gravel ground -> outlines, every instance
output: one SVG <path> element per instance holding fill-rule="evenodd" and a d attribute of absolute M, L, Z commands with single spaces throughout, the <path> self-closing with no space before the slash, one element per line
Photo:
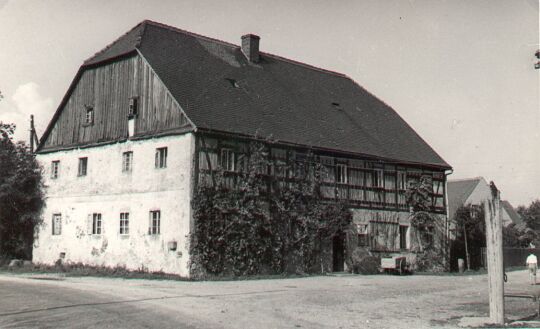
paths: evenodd
<path fill-rule="evenodd" d="M 0 275 L 0 328 L 240 328 L 456 328 L 460 318 L 468 316 L 488 316 L 487 275 L 440 276 L 344 275 L 288 279 L 194 282 L 99 278 L 66 278 L 56 275 Z M 535 315 L 536 307 L 530 300 L 506 299 L 506 316 L 511 319 L 522 319 Z M 507 290 L 526 292 L 540 287 L 527 284 L 527 271 L 508 272 Z"/>

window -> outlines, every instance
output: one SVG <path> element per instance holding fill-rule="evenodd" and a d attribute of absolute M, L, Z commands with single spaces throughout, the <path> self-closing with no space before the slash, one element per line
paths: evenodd
<path fill-rule="evenodd" d="M 138 115 L 138 97 L 133 97 L 131 98 L 130 98 L 128 114 L 128 118 L 132 118 Z"/>
<path fill-rule="evenodd" d="M 399 229 L 400 243 L 400 249 L 407 249 L 407 240 L 408 226 L 400 225 Z"/>
<path fill-rule="evenodd" d="M 368 225 L 366 224 L 359 224 L 358 226 L 357 224 L 358 236 L 358 246 L 361 247 L 365 247 L 369 246 L 368 231 Z"/>
<path fill-rule="evenodd" d="M 404 190 L 408 187 L 406 185 L 407 179 L 406 172 L 402 171 L 398 171 L 397 174 L 397 186 L 399 190 Z"/>
<path fill-rule="evenodd" d="M 119 233 L 122 235 L 128 235 L 129 233 L 129 213 L 125 212 L 121 213 L 120 214 L 120 228 Z"/>
<path fill-rule="evenodd" d="M 86 106 L 85 124 L 90 125 L 94 123 L 94 111 L 93 107 L 89 106 Z"/>
<path fill-rule="evenodd" d="M 381 188 L 384 186 L 383 183 L 383 170 L 381 169 L 374 169 L 374 170 L 372 173 L 372 186 L 375 187 Z"/>
<path fill-rule="evenodd" d="M 61 235 L 61 214 L 53 214 L 52 219 L 52 235 Z"/>
<path fill-rule="evenodd" d="M 150 211 L 150 217 L 149 234 L 152 235 L 159 235 L 160 233 L 160 212 L 161 211 L 158 210 L 154 211 Z"/>
<path fill-rule="evenodd" d="M 224 170 L 229 171 L 234 171 L 235 169 L 235 161 L 234 152 L 230 149 L 222 149 L 221 152 L 221 165 Z"/>
<path fill-rule="evenodd" d="M 81 157 L 83 158 L 79 158 L 78 171 L 78 176 L 85 176 L 87 175 L 87 171 L 88 159 L 87 157 Z"/>
<path fill-rule="evenodd" d="M 93 213 L 94 214 L 90 215 L 91 219 L 90 221 L 91 223 L 91 234 L 96 235 L 101 235 L 102 233 L 102 217 L 100 213 Z"/>
<path fill-rule="evenodd" d="M 344 164 L 337 164 L 336 167 L 336 182 L 339 183 L 346 184 L 348 183 L 347 166 Z"/>
<path fill-rule="evenodd" d="M 51 177 L 52 179 L 56 179 L 59 177 L 60 161 L 52 161 L 51 166 Z"/>
<path fill-rule="evenodd" d="M 122 172 L 130 172 L 132 171 L 132 167 L 133 153 L 132 151 L 127 151 L 129 152 L 124 152 L 122 158 Z"/>
<path fill-rule="evenodd" d="M 164 148 L 158 148 L 156 149 L 155 158 L 155 168 L 166 168 L 167 162 L 167 147 L 162 147 Z"/>

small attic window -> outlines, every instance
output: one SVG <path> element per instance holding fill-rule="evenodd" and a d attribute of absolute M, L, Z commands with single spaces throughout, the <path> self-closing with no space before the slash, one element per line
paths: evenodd
<path fill-rule="evenodd" d="M 226 80 L 235 88 L 240 88 L 240 86 L 236 80 L 231 78 L 225 78 L 225 80 Z"/>
<path fill-rule="evenodd" d="M 128 118 L 131 118 L 129 119 L 136 117 L 138 113 L 138 97 L 132 97 L 129 99 L 129 103 Z"/>
<path fill-rule="evenodd" d="M 87 105 L 85 107 L 86 112 L 85 113 L 85 124 L 88 125 L 92 125 L 94 122 L 94 110 L 93 106 Z"/>

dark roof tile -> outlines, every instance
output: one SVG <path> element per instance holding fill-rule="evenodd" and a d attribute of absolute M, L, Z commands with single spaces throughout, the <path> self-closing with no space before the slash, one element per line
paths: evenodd
<path fill-rule="evenodd" d="M 85 62 L 85 65 L 94 65 L 134 51 L 138 49 L 176 99 L 192 122 L 200 129 L 263 137 L 272 136 L 276 141 L 366 155 L 403 162 L 426 164 L 444 168 L 450 167 L 393 109 L 346 76 L 262 52 L 258 64 L 249 63 L 238 46 L 150 21 L 144 21 L 122 37 Z M 234 79 L 239 87 L 233 86 L 227 79 Z M 340 103 L 337 108 L 331 103 Z"/>

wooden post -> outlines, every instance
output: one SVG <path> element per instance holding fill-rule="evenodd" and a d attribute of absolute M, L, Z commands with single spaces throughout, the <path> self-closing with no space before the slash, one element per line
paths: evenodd
<path fill-rule="evenodd" d="M 465 246 L 466 259 L 467 265 L 467 270 L 470 271 L 470 256 L 468 248 L 467 234 L 465 221 L 463 221 L 463 230 Z"/>
<path fill-rule="evenodd" d="M 484 201 L 484 205 L 486 228 L 486 252 L 488 267 L 489 299 L 490 320 L 492 324 L 504 325 L 504 292 L 503 277 L 504 273 L 503 264 L 503 253 L 502 222 L 500 214 L 500 195 L 495 185 L 492 181 L 490 184 L 492 195 L 492 199 Z"/>

